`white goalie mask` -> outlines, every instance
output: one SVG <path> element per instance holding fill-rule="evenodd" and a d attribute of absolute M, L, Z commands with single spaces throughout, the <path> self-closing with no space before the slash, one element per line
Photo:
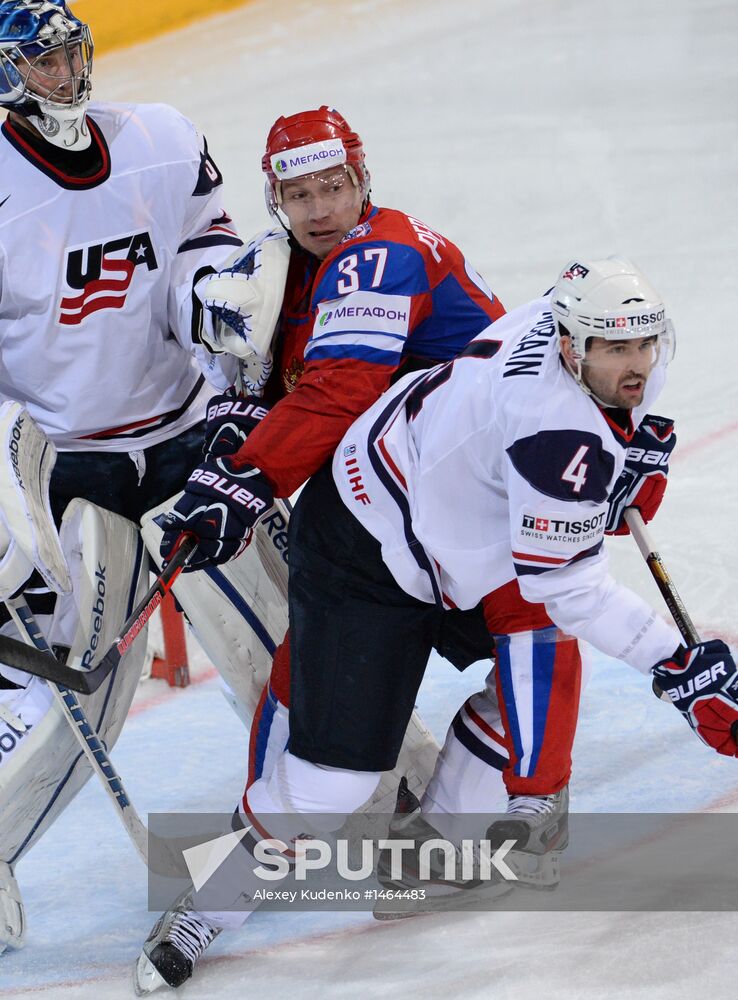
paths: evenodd
<path fill-rule="evenodd" d="M 64 149 L 79 150 L 87 148 L 91 140 L 86 121 L 86 111 L 90 93 L 93 46 L 88 26 L 76 18 L 64 0 L 4 0 L 0 5 L 0 104 L 25 118 L 51 143 Z"/>
<path fill-rule="evenodd" d="M 570 371 L 585 392 L 592 394 L 582 376 L 582 366 L 587 364 L 587 339 L 594 337 L 617 342 L 654 338 L 652 367 L 667 365 L 674 355 L 675 337 L 673 325 L 667 317 L 664 302 L 639 269 L 626 257 L 612 256 L 605 259 L 589 261 L 571 261 L 560 274 L 551 294 L 552 312 L 560 334 L 570 336 L 574 366 Z"/>

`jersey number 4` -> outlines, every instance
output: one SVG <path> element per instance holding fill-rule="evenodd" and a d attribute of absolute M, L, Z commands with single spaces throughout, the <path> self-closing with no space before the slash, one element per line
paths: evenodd
<path fill-rule="evenodd" d="M 337 282 L 338 293 L 342 295 L 357 291 L 360 287 L 360 276 L 358 271 L 359 263 L 359 254 L 351 254 L 339 260 L 337 267 L 339 271 L 345 277 Z M 386 247 L 368 248 L 363 251 L 363 261 L 367 263 L 374 263 L 374 270 L 371 282 L 369 287 L 376 288 L 381 284 L 386 264 L 388 251 Z"/>
<path fill-rule="evenodd" d="M 578 449 L 562 474 L 561 479 L 565 482 L 571 483 L 573 492 L 577 494 L 580 493 L 587 480 L 588 464 L 583 461 L 589 450 L 589 446 L 583 445 Z"/>

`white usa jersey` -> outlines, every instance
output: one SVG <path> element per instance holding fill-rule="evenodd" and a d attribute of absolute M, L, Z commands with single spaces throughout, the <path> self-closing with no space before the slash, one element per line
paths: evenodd
<path fill-rule="evenodd" d="M 220 388 L 229 381 L 199 343 L 201 311 L 191 287 L 200 274 L 219 268 L 241 242 L 221 204 L 222 179 L 191 122 L 166 105 L 91 104 L 88 117 L 93 142 L 98 144 L 101 165 L 96 174 L 82 179 L 70 176 L 48 161 L 26 139 L 23 129 L 6 120 L 0 135 L 0 398 L 20 401 L 60 450 L 127 451 L 147 447 L 175 435 L 203 418 L 205 401 L 210 392 L 203 372 Z"/>
<path fill-rule="evenodd" d="M 648 380 L 643 403 L 633 411 L 630 431 L 619 429 L 573 379 L 560 361 L 557 335 L 547 296 L 514 310 L 477 336 L 457 359 L 424 373 L 405 376 L 350 428 L 338 448 L 333 463 L 334 477 L 344 503 L 381 545 L 384 560 L 402 589 L 419 599 L 445 607 L 472 608 L 485 596 L 516 578 L 526 601 L 544 604 L 551 619 L 566 632 L 589 641 L 602 650 L 644 671 L 676 648 L 680 638 L 641 599 L 609 576 L 603 542 L 609 495 L 624 465 L 627 441 L 663 386 L 663 369 L 657 367 Z"/>

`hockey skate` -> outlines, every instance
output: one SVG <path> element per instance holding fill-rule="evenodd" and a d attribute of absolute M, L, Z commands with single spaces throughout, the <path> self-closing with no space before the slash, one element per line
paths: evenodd
<path fill-rule="evenodd" d="M 472 859 L 472 864 L 463 865 L 461 848 L 456 849 L 455 874 L 461 873 L 458 877 L 451 879 L 446 878 L 445 861 L 440 851 L 431 851 L 428 858 L 430 879 L 419 877 L 421 847 L 426 842 L 440 839 L 440 833 L 421 815 L 419 799 L 409 790 L 404 777 L 399 786 L 395 815 L 389 827 L 388 839 L 413 840 L 416 846 L 412 852 L 403 851 L 401 877 L 393 877 L 391 869 L 391 853 L 387 850 L 380 851 L 377 866 L 377 876 L 384 894 L 374 907 L 373 914 L 377 920 L 390 920 L 449 910 L 459 910 L 479 901 L 490 902 L 511 892 L 515 884 L 504 879 L 495 871 L 490 878 L 480 878 L 479 857 Z M 466 868 L 471 866 L 471 873 L 467 876 Z"/>
<path fill-rule="evenodd" d="M 17 949 L 23 946 L 25 938 L 25 912 L 19 888 L 10 865 L 5 862 L 0 862 L 0 955 L 8 947 Z"/>
<path fill-rule="evenodd" d="M 486 834 L 493 852 L 507 840 L 516 840 L 516 848 L 506 855 L 505 861 L 515 873 L 520 887 L 537 889 L 554 890 L 560 882 L 560 855 L 568 845 L 568 812 L 569 794 L 567 785 L 555 794 L 546 796 L 510 795 L 506 817 L 491 824 Z"/>
<path fill-rule="evenodd" d="M 191 892 L 179 898 L 175 905 L 158 919 L 145 943 L 133 971 L 133 985 L 137 996 L 145 996 L 164 986 L 178 988 L 192 976 L 195 963 L 221 930 L 209 924 L 204 917 L 192 908 Z"/>

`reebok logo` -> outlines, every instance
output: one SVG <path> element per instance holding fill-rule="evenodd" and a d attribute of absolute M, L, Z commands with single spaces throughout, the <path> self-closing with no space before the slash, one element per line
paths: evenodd
<path fill-rule="evenodd" d="M 10 725 L 10 723 L 5 723 L 3 728 L 0 732 L 0 763 L 2 763 L 4 757 L 8 755 L 15 750 L 20 741 L 30 732 L 33 727 L 29 724 L 25 724 L 25 730 L 19 730 Z"/>
<path fill-rule="evenodd" d="M 20 472 L 19 449 L 24 421 L 24 417 L 20 414 L 12 427 L 11 434 L 11 440 L 9 444 L 9 448 L 12 466 L 19 488 L 25 492 L 25 486 Z"/>
<path fill-rule="evenodd" d="M 91 669 L 93 665 L 93 658 L 99 644 L 104 620 L 106 584 L 106 567 L 99 562 L 95 574 L 95 583 L 97 591 L 97 597 L 92 609 L 92 633 L 89 641 L 89 645 L 82 655 L 81 662 L 83 669 Z"/>

